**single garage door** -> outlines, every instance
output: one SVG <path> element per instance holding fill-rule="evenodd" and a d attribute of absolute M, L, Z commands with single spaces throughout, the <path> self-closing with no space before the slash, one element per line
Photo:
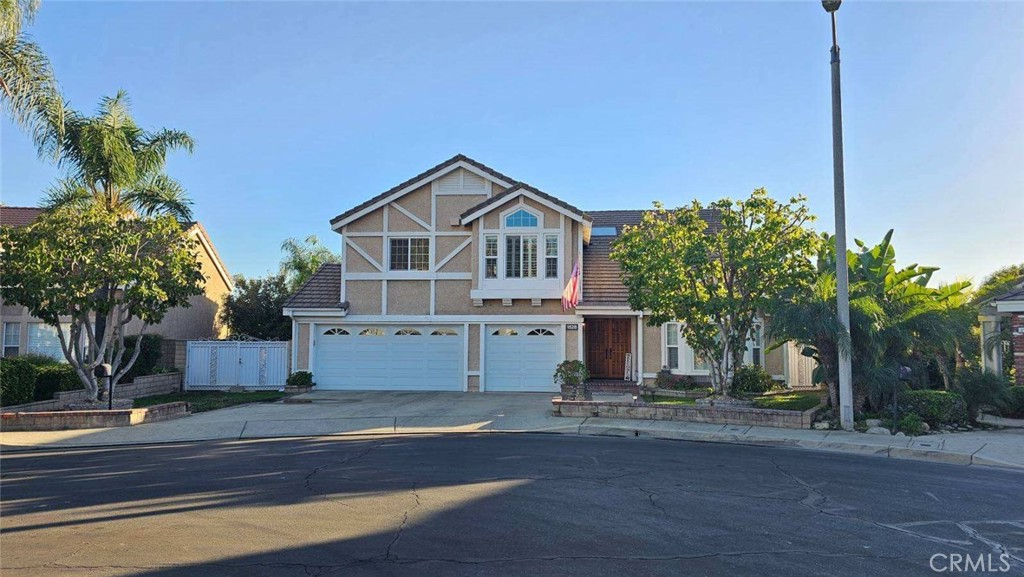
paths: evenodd
<path fill-rule="evenodd" d="M 557 392 L 558 388 L 552 379 L 557 365 L 562 360 L 561 327 L 557 325 L 486 325 L 485 347 L 485 381 L 484 386 L 486 391 L 551 392 Z"/>
<path fill-rule="evenodd" d="M 319 390 L 397 390 L 462 391 L 464 354 L 462 327 L 434 326 L 355 325 L 334 326 L 318 325 L 315 346 L 314 379 Z"/>

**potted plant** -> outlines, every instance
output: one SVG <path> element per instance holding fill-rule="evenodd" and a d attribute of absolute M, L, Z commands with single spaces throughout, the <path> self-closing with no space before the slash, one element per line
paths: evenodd
<path fill-rule="evenodd" d="M 590 393 L 586 384 L 590 377 L 588 370 L 582 361 L 576 360 L 570 361 L 564 361 L 557 366 L 554 376 L 555 383 L 559 385 L 561 390 L 561 395 L 563 400 L 590 400 Z"/>

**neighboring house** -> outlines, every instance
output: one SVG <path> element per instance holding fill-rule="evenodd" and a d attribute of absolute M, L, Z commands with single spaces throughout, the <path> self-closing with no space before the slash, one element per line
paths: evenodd
<path fill-rule="evenodd" d="M 982 358 L 984 370 L 1000 373 L 1003 369 L 1003 355 L 1008 353 L 1013 355 L 1013 364 L 1015 368 L 1015 384 L 1024 386 L 1024 282 L 1006 293 L 989 299 L 982 303 L 980 309 Z M 1002 328 L 1002 322 L 1010 322 L 1011 341 L 1008 349 L 1004 350 L 1000 342 L 994 346 L 986 346 L 986 340 L 994 337 L 999 334 Z"/>
<path fill-rule="evenodd" d="M 218 316 L 224 298 L 233 288 L 233 282 L 226 268 L 218 255 L 206 230 L 197 221 L 182 224 L 188 235 L 198 240 L 201 269 L 206 279 L 204 293 L 190 298 L 191 307 L 174 308 L 168 312 L 161 323 L 146 328 L 147 334 L 159 334 L 170 340 L 221 338 L 226 336 L 227 329 L 221 325 Z M 24 306 L 6 305 L 0 300 L 0 314 L 3 332 L 3 356 L 11 356 L 27 352 L 46 354 L 59 358 L 63 358 L 56 330 L 30 315 Z M 26 226 L 32 223 L 43 210 L 38 208 L 0 206 L 0 226 Z M 138 334 L 142 322 L 137 319 L 128 324 L 128 334 Z"/>
<path fill-rule="evenodd" d="M 331 219 L 332 230 L 342 235 L 342 263 L 325 265 L 286 304 L 284 313 L 293 319 L 293 357 L 296 370 L 311 370 L 320 389 L 492 391 L 557 391 L 552 379 L 557 363 L 567 359 L 583 359 L 594 379 L 633 383 L 652 380 L 663 366 L 678 374 L 707 379 L 707 368 L 680 337 L 677 324 L 648 327 L 643 312 L 631 310 L 617 264 L 609 258 L 610 243 L 626 224 L 639 223 L 643 210 L 585 211 L 460 154 Z M 790 346 L 767 352 L 758 332 L 747 353 L 747 362 L 759 364 L 788 384 L 810 386 L 811 365 Z M 582 261 L 581 303 L 566 312 L 560 298 L 578 258 Z"/>

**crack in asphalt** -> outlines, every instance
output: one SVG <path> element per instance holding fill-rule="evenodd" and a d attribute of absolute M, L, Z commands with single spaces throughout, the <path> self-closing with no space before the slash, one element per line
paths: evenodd
<path fill-rule="evenodd" d="M 375 449 L 379 447 L 382 443 L 377 443 L 370 446 L 365 450 L 353 456 L 345 458 L 339 461 L 324 464 L 313 469 L 304 479 L 304 486 L 307 491 L 324 499 L 333 503 L 347 507 L 351 507 L 349 504 L 332 498 L 327 494 L 316 491 L 311 484 L 312 478 L 322 471 L 330 467 L 343 465 L 354 461 L 366 456 Z"/>
<path fill-rule="evenodd" d="M 385 560 L 394 558 L 397 559 L 397 554 L 393 555 L 392 550 L 399 540 L 408 524 L 408 519 L 411 512 L 421 506 L 420 496 L 416 490 L 416 483 L 412 484 L 411 491 L 415 499 L 415 504 L 410 508 L 405 510 L 402 520 L 394 536 L 387 546 L 384 556 Z"/>

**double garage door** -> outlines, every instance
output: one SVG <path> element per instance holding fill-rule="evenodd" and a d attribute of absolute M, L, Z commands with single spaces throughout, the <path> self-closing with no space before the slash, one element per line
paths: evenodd
<path fill-rule="evenodd" d="M 464 374 L 466 357 L 464 325 L 351 325 L 335 326 L 317 325 L 314 346 L 314 374 L 318 389 L 330 390 L 463 391 L 465 383 Z M 551 378 L 562 357 L 561 327 L 557 325 L 484 325 L 482 334 L 484 353 L 482 379 L 485 391 L 558 391 Z"/>

